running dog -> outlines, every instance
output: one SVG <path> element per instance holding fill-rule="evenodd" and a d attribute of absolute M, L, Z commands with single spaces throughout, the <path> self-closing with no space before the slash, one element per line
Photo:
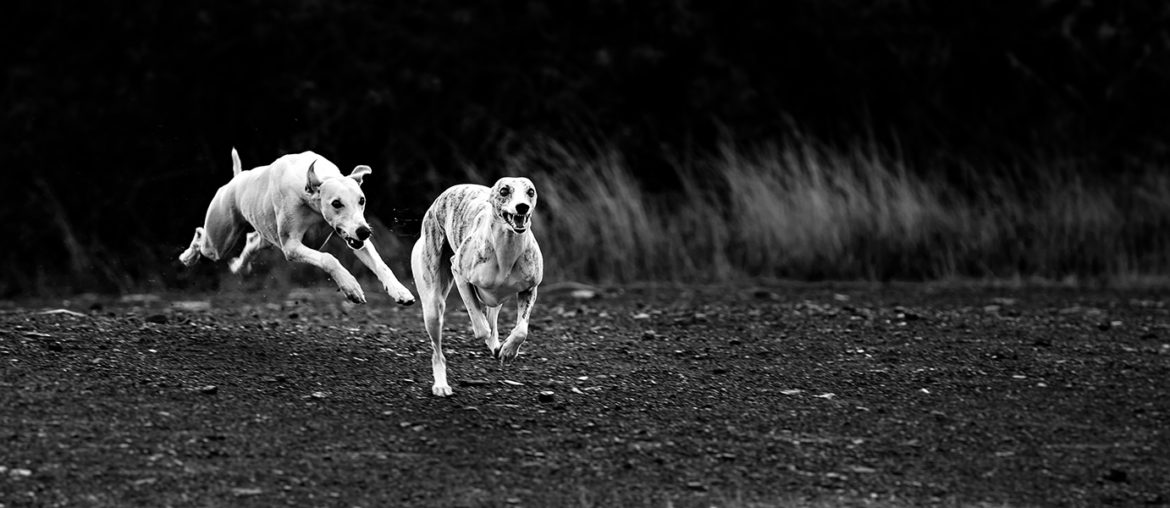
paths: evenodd
<path fill-rule="evenodd" d="M 414 298 L 377 253 L 370 239 L 372 232 L 364 216 L 366 200 L 360 186 L 365 176 L 371 173 L 369 166 L 359 165 L 347 176 L 342 175 L 338 167 L 326 159 L 310 151 L 282 156 L 271 164 L 243 171 L 238 154 L 233 147 L 232 156 L 234 177 L 217 191 L 208 208 L 203 227 L 197 227 L 190 245 L 180 256 L 180 261 L 190 267 L 203 256 L 215 262 L 226 256 L 248 229 L 245 246 L 239 256 L 228 262 L 232 273 L 248 272 L 252 255 L 263 249 L 278 246 L 288 261 L 308 263 L 328 273 L 345 296 L 354 303 L 366 303 L 365 295 L 357 281 L 333 255 L 312 249 L 303 244 L 304 235 L 314 230 L 331 230 L 341 237 L 363 263 L 374 272 L 388 294 L 399 304 L 408 305 L 414 303 Z"/>
<path fill-rule="evenodd" d="M 421 237 L 412 250 L 411 265 L 423 312 L 425 327 L 432 344 L 433 395 L 450 397 L 452 390 L 448 383 L 441 336 L 447 296 L 453 283 L 457 286 L 470 318 L 475 337 L 483 340 L 502 365 L 513 362 L 527 336 L 529 317 L 537 296 L 537 288 L 543 277 L 543 259 L 541 251 L 531 231 L 531 216 L 537 200 L 534 184 L 527 178 L 502 178 L 491 187 L 467 184 L 452 187 L 442 193 L 423 216 Z M 505 341 L 500 343 L 497 320 L 501 306 L 512 295 L 517 295 L 517 323 Z"/>

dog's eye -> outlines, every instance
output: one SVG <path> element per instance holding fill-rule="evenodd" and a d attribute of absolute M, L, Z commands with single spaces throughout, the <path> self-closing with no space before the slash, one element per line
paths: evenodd
<path fill-rule="evenodd" d="M 364 197 L 360 197 L 358 202 L 359 206 L 364 206 L 366 202 L 365 198 Z"/>
<path fill-rule="evenodd" d="M 535 197 L 535 190 L 531 188 L 530 187 L 527 191 L 527 196 L 530 197 Z"/>
<path fill-rule="evenodd" d="M 500 190 L 500 195 L 503 196 L 508 196 L 510 192 L 510 188 L 508 187 L 502 187 Z"/>
<path fill-rule="evenodd" d="M 344 206 L 341 200 L 337 199 L 335 199 L 331 204 L 335 209 L 339 209 L 343 207 Z"/>

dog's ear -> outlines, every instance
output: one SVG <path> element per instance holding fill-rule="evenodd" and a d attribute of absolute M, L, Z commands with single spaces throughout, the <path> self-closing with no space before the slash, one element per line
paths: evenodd
<path fill-rule="evenodd" d="M 307 181 L 305 191 L 310 194 L 316 194 L 321 184 L 321 180 L 316 175 L 314 166 L 316 161 L 313 161 L 310 165 L 307 171 Z"/>
<path fill-rule="evenodd" d="M 372 173 L 371 167 L 364 165 L 357 165 L 354 169 L 348 176 L 350 178 L 355 179 L 360 186 L 363 182 L 363 178 L 367 175 Z"/>

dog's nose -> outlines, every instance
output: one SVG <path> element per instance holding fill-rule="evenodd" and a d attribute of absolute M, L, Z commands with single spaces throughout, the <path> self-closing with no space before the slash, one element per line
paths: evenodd
<path fill-rule="evenodd" d="M 371 231 L 369 227 L 365 226 L 362 226 L 357 229 L 356 233 L 359 240 L 366 241 L 371 235 Z"/>
<path fill-rule="evenodd" d="M 521 203 L 516 205 L 516 210 L 518 215 L 525 215 L 530 211 L 530 206 L 526 204 Z"/>

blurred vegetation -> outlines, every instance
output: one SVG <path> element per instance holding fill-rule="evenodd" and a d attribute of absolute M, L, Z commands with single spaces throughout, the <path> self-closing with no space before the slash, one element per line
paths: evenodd
<path fill-rule="evenodd" d="M 515 155 L 514 166 L 529 168 L 543 191 L 534 227 L 556 276 L 575 280 L 725 282 L 758 278 L 902 280 L 1013 279 L 1022 277 L 1088 283 L 1141 281 L 1170 272 L 1170 173 L 1150 170 L 1111 180 L 1083 175 L 1080 168 L 1051 165 L 1028 169 L 1044 176 L 1022 186 L 1008 176 L 1007 168 L 980 172 L 966 188 L 944 179 L 915 175 L 894 155 L 860 145 L 844 151 L 806 140 L 748 148 L 725 145 L 719 155 L 683 161 L 675 168 L 682 190 L 649 193 L 618 151 L 602 146 L 583 150 L 546 139 Z"/>
<path fill-rule="evenodd" d="M 338 0 L 106 3 L 15 0 L 0 21 L 9 48 L 0 57 L 5 73 L 0 130 L 8 191 L 0 215 L 7 243 L 0 253 L 0 294 L 191 283 L 169 264 L 189 239 L 215 189 L 230 177 L 229 147 L 238 146 L 246 166 L 264 164 L 284 153 L 312 148 L 343 167 L 371 164 L 371 211 L 408 241 L 424 208 L 443 186 L 462 180 L 469 164 L 486 176 L 537 171 L 517 163 L 554 146 L 587 156 L 576 165 L 593 165 L 598 157 L 622 161 L 579 188 L 610 191 L 648 204 L 666 196 L 714 199 L 691 186 L 735 187 L 759 176 L 765 180 L 719 197 L 735 217 L 749 218 L 766 231 L 710 230 L 709 255 L 683 261 L 682 268 L 594 266 L 570 256 L 560 260 L 567 274 L 620 279 L 674 276 L 713 261 L 744 268 L 744 274 L 798 277 L 905 277 L 1018 273 L 1108 273 L 1126 256 L 1145 268 L 1168 231 L 1161 214 L 1138 220 L 1129 211 L 1166 202 L 1163 164 L 1170 152 L 1170 4 L 1161 1 L 1039 0 L 956 2 L 897 0 L 483 2 Z M 874 202 L 861 208 L 832 210 L 790 203 L 772 211 L 752 207 L 792 188 L 790 177 L 812 185 L 852 178 L 878 186 L 844 202 Z M 1069 254 L 1089 245 L 1093 261 L 1046 257 L 1034 252 L 1053 231 L 1037 215 L 1129 232 L 1102 245 L 1095 236 L 1064 236 Z M 903 230 L 885 231 L 869 240 L 807 238 L 820 224 L 876 220 L 871 213 L 885 214 Z M 790 247 L 884 260 L 836 267 L 812 254 L 753 252 L 747 239 L 778 235 Z M 936 236 L 1002 230 L 962 241 L 965 246 L 938 260 Z M 545 192 L 561 192 L 572 163 L 553 156 L 567 167 L 549 167 Z M 1015 219 L 989 210 L 1013 198 L 1026 205 Z M 941 224 L 900 223 L 921 208 Z M 888 254 L 890 241 L 918 245 L 903 254 Z M 922 248 L 931 253 L 929 270 L 914 255 Z M 1086 207 L 1099 205 L 1103 213 L 1087 218 Z M 790 157 L 811 157 L 812 163 L 790 164 Z M 608 178 L 631 179 L 616 188 Z M 856 164 L 880 154 L 877 164 Z"/>

